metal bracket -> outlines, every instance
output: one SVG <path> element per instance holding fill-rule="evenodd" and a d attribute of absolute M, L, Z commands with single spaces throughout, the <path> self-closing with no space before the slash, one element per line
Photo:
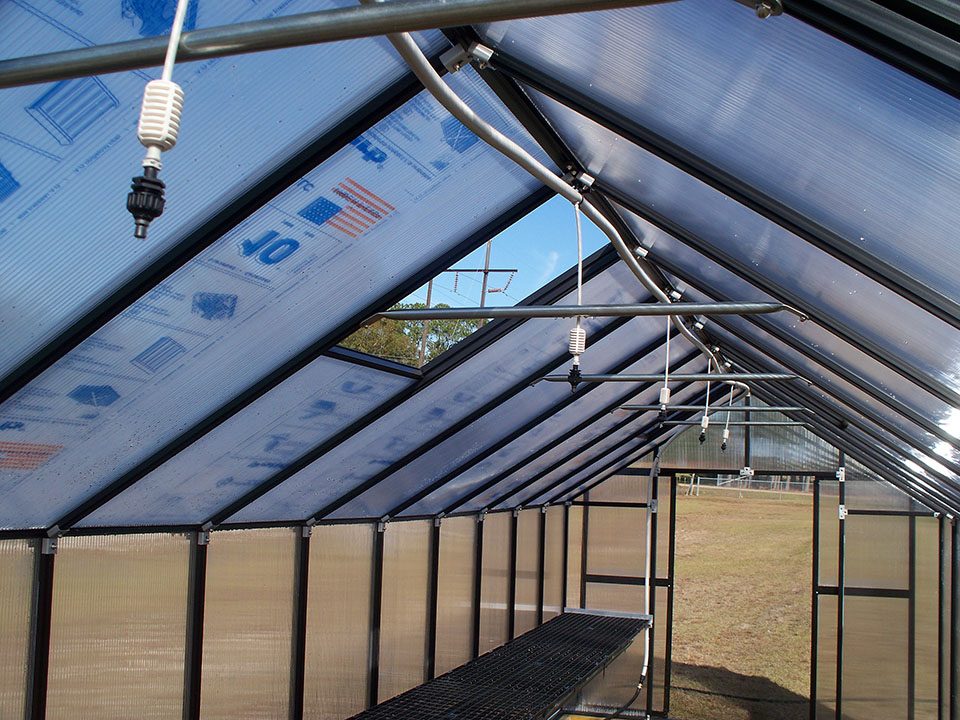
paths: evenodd
<path fill-rule="evenodd" d="M 382 520 L 378 521 L 376 529 L 378 533 L 382 533 L 385 532 L 385 528 L 386 522 Z"/>
<path fill-rule="evenodd" d="M 563 503 L 565 507 L 570 507 L 573 505 L 573 501 L 569 500 L 568 500 Z"/>
<path fill-rule="evenodd" d="M 41 554 L 46 555 L 57 555 L 59 535 L 51 537 L 43 538 L 41 542 Z"/>
<path fill-rule="evenodd" d="M 845 475 L 846 467 L 840 467 L 836 472 L 836 476 L 839 482 L 845 482 Z"/>
<path fill-rule="evenodd" d="M 781 0 L 761 0 L 755 4 L 755 12 L 760 19 L 765 19 L 771 16 L 781 15 L 783 12 L 783 6 Z"/>
<path fill-rule="evenodd" d="M 518 517 L 520 512 L 522 508 L 522 506 L 518 506 L 512 509 L 512 514 L 514 518 Z"/>
<path fill-rule="evenodd" d="M 845 520 L 848 515 L 848 510 L 845 505 L 842 504 L 838 506 L 838 516 L 839 520 Z"/>
<path fill-rule="evenodd" d="M 201 526 L 201 530 L 204 532 L 208 532 L 213 529 L 214 525 L 211 521 L 208 521 Z"/>
<path fill-rule="evenodd" d="M 548 507 L 546 504 L 541 506 L 541 513 L 545 515 L 546 514 L 547 514 Z"/>
<path fill-rule="evenodd" d="M 743 468 L 740 472 L 741 477 L 754 477 L 754 469 L 748 466 Z"/>
<path fill-rule="evenodd" d="M 197 534 L 197 546 L 205 546 L 209 544 L 210 538 L 210 530 L 200 530 Z"/>
<path fill-rule="evenodd" d="M 658 512 L 658 499 L 652 499 L 649 505 L 649 509 L 650 513 L 655 514 Z"/>
<path fill-rule="evenodd" d="M 312 525 L 307 524 L 301 527 L 301 537 L 306 538 L 311 537 L 312 533 Z"/>
<path fill-rule="evenodd" d="M 442 514 L 438 515 L 434 518 L 434 527 L 440 527 L 443 516 Z"/>
<path fill-rule="evenodd" d="M 440 60 L 449 73 L 455 73 L 471 62 L 476 61 L 481 69 L 486 67 L 493 57 L 494 51 L 488 47 L 473 41 L 469 46 L 455 45 L 440 55 Z"/>

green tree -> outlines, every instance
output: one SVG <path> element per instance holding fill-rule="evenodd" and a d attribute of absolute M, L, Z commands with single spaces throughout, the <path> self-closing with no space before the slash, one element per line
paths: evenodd
<path fill-rule="evenodd" d="M 345 347 L 415 367 L 419 366 L 419 359 L 424 323 L 415 321 L 378 320 L 368 325 L 360 328 L 341 343 Z M 425 361 L 429 362 L 477 329 L 475 320 L 428 320 Z M 390 309 L 422 309 L 426 307 L 424 303 L 400 303 Z M 451 306 L 440 303 L 433 307 L 444 308 Z"/>

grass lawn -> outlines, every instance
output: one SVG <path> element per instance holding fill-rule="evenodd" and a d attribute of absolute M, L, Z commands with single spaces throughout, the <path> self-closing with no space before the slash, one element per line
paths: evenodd
<path fill-rule="evenodd" d="M 807 717 L 810 667 L 811 496 L 795 494 L 778 499 L 775 494 L 745 493 L 742 499 L 731 491 L 702 488 L 700 497 L 679 496 L 677 510 L 676 588 L 673 651 L 673 688 L 671 692 L 671 716 L 685 720 L 781 720 Z"/>

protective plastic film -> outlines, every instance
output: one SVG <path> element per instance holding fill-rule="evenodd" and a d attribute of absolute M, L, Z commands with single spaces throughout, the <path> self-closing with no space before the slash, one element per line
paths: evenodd
<path fill-rule="evenodd" d="M 367 702 L 372 573 L 375 526 L 369 524 L 320 526 L 314 527 L 310 549 L 304 703 L 304 716 L 313 720 L 340 720 L 364 709 Z"/>
<path fill-rule="evenodd" d="M 429 520 L 387 523 L 384 537 L 383 576 L 380 647 L 379 701 L 383 701 L 424 682 L 425 678 L 429 567 L 430 559 L 429 548 L 432 524 Z"/>
<path fill-rule="evenodd" d="M 153 534 L 61 538 L 56 559 L 46 717 L 52 720 L 73 720 L 79 717 L 94 717 L 106 720 L 125 720 L 131 717 L 165 720 L 182 715 L 189 557 L 188 537 Z"/>
<path fill-rule="evenodd" d="M 543 617 L 545 622 L 563 611 L 564 579 L 564 560 L 567 551 L 564 545 L 564 507 L 554 506 L 547 509 L 545 535 L 544 592 L 544 600 Z"/>
<path fill-rule="evenodd" d="M 201 715 L 212 720 L 243 720 L 288 715 L 295 566 L 295 533 L 289 529 L 264 529 L 212 533 L 207 552 L 201 704 Z"/>
<path fill-rule="evenodd" d="M 298 457 L 412 383 L 412 379 L 328 358 L 321 357 L 297 374 L 158 468 L 81 523 L 85 525 L 103 525 L 156 524 L 190 522 L 203 523 L 215 513 L 285 467 Z"/>
<path fill-rule="evenodd" d="M 786 13 L 773 23 L 757 22 L 743 6 L 696 0 L 583 16 L 563 16 L 489 26 L 483 34 L 487 43 L 517 56 L 606 107 L 813 220 L 950 297 L 960 297 L 951 238 L 960 219 L 960 210 L 952 200 L 953 179 L 960 171 L 960 152 L 954 142 L 960 101 Z M 589 47 L 596 63 L 570 63 L 567 47 Z M 596 151 L 582 155 L 589 167 L 605 158 Z M 709 28 L 691 42 L 690 28 Z"/>
<path fill-rule="evenodd" d="M 7 501 L 0 513 L 0 526 L 49 525 L 80 499 L 85 498 L 334 330 L 446 252 L 458 247 L 493 215 L 530 194 L 539 184 L 467 131 L 426 94 L 420 94 L 344 148 L 145 295 L 3 406 L 0 421 L 23 423 L 17 442 L 35 445 L 22 462 L 0 468 L 0 485 Z M 513 118 L 471 69 L 451 77 L 449 83 L 484 117 L 532 147 Z M 462 193 L 463 177 L 476 184 L 475 192 Z"/>
<path fill-rule="evenodd" d="M 443 518 L 441 526 L 438 587 L 436 652 L 435 663 L 436 676 L 442 674 L 470 660 L 472 652 L 475 547 L 477 532 L 477 518 L 473 516 Z"/>
<path fill-rule="evenodd" d="M 20 718 L 24 716 L 27 687 L 27 673 L 30 662 L 31 615 L 35 560 L 35 543 L 25 540 L 14 539 L 0 541 L 0 645 L 4 649 L 0 654 L 0 717 Z"/>
<path fill-rule="evenodd" d="M 497 647 L 508 640 L 508 610 L 509 575 L 511 564 L 510 526 L 512 518 L 509 512 L 488 513 L 484 520 L 482 562 L 480 628 L 480 655 Z"/>
<path fill-rule="evenodd" d="M 6 89 L 0 92 L 0 105 L 7 109 L 0 121 L 0 230 L 5 250 L 0 264 L 5 291 L 0 313 L 5 323 L 4 343 L 0 347 L 0 376 L 48 341 L 145 264 L 171 248 L 213 214 L 305 148 L 308 143 L 345 120 L 365 102 L 403 76 L 407 69 L 383 37 L 178 64 L 173 78 L 185 91 L 185 106 L 176 149 L 164 157 L 161 177 L 167 186 L 167 206 L 162 217 L 151 225 L 147 242 L 133 238 L 133 221 L 124 203 L 130 177 L 142 174 L 143 148 L 137 143 L 135 130 L 145 83 L 161 74 L 154 68 Z M 174 1 L 71 4 L 50 4 L 25 1 L 2 3 L 0 21 L 5 30 L 0 42 L 0 57 L 9 58 L 85 47 L 170 33 Z M 253 3 L 201 0 L 186 14 L 185 29 L 205 28 L 342 6 L 335 1 L 283 0 Z M 419 36 L 430 53 L 445 45 L 438 32 Z M 263 82 L 270 76 L 283 76 L 283 82 Z M 155 314 L 158 332 L 163 317 Z"/>
<path fill-rule="evenodd" d="M 539 572 L 540 538 L 539 532 L 542 514 L 538 508 L 520 511 L 518 518 L 516 580 L 516 597 L 514 631 L 515 637 L 536 627 L 539 604 L 539 589 L 540 581 Z"/>

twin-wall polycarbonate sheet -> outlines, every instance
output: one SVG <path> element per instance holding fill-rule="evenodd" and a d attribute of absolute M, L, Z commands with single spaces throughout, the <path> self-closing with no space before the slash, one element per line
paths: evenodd
<path fill-rule="evenodd" d="M 960 297 L 960 283 L 954 271 L 954 237 L 960 210 L 954 201 L 956 176 L 960 173 L 960 149 L 955 142 L 960 126 L 960 101 L 787 14 L 760 23 L 750 10 L 734 3 L 695 0 L 627 10 L 496 24 L 481 32 L 488 43 L 506 50 L 593 99 L 819 223 L 949 297 Z M 589 47 L 592 63 L 569 62 L 569 47 Z"/>
<path fill-rule="evenodd" d="M 436 655 L 436 675 L 442 674 L 469 661 L 472 657 L 473 639 L 473 619 L 474 575 L 477 529 L 477 516 L 472 516 L 443 518 L 440 531 L 440 545 L 438 563 L 438 589 Z"/>
<path fill-rule="evenodd" d="M 540 509 L 523 510 L 518 514 L 516 577 L 516 586 L 514 632 L 514 638 L 532 629 L 537 625 L 540 579 L 539 559 L 540 555 L 540 524 L 543 520 Z"/>
<path fill-rule="evenodd" d="M 625 422 L 623 417 L 614 414 L 599 421 L 583 432 L 538 457 L 513 478 L 505 481 L 503 489 L 496 488 L 479 496 L 473 503 L 489 503 L 500 497 L 504 498 L 502 502 L 507 506 L 520 503 L 527 504 L 544 501 L 564 488 L 567 483 L 573 483 L 582 476 L 580 469 L 587 465 L 593 466 L 601 460 L 610 461 L 635 442 L 645 443 L 646 436 L 633 440 L 633 435 L 656 420 L 656 412 L 649 411 L 635 414 Z M 701 392 L 695 385 L 674 394 L 674 401 L 680 403 L 688 401 Z M 650 401 L 654 403 L 657 391 L 652 388 L 639 396 L 644 399 L 650 394 Z"/>
<path fill-rule="evenodd" d="M 324 441 L 414 382 L 409 378 L 325 357 L 321 357 L 173 458 L 86 519 L 82 524 L 97 526 L 178 523 L 203 523 L 215 513 L 282 469 L 313 447 Z"/>
<path fill-rule="evenodd" d="M 297 533 L 290 528 L 235 531 L 213 533 L 208 548 L 205 586 L 201 713 L 205 720 L 255 720 L 259 718 L 287 716 L 288 712 L 294 606 L 294 587 Z"/>
<path fill-rule="evenodd" d="M 187 622 L 190 540 L 185 536 L 152 534 L 84 537 L 68 536 L 59 541 L 53 592 L 46 717 L 52 720 L 70 720 L 81 717 L 123 720 L 134 716 L 151 720 L 163 720 L 182 716 L 185 648 Z"/>
<path fill-rule="evenodd" d="M 577 499 L 586 491 L 593 492 L 594 488 L 598 487 L 607 481 L 617 471 L 609 468 L 599 470 L 593 475 L 579 481 L 577 485 L 564 490 L 562 495 L 557 496 L 556 503 L 563 503 Z M 621 467 L 631 467 L 645 470 L 649 469 L 649 461 L 652 444 L 649 440 L 630 452 L 617 464 Z M 655 438 L 657 443 L 662 443 L 665 435 Z M 641 466 L 641 462 L 646 464 Z"/>
<path fill-rule="evenodd" d="M 567 509 L 557 506 L 547 508 L 545 521 L 544 554 L 545 558 L 543 583 L 544 587 L 544 603 L 543 612 L 545 621 L 563 612 L 564 587 L 565 583 L 564 568 L 565 549 L 564 545 L 566 521 L 565 516 Z"/>
<path fill-rule="evenodd" d="M 307 517 L 410 453 L 428 450 L 435 445 L 432 438 L 486 403 L 517 386 L 524 387 L 545 363 L 562 363 L 566 357 L 570 323 L 561 319 L 539 319 L 529 321 L 474 355 L 403 404 L 350 438 L 261 498 L 233 516 L 234 521 L 267 520 Z M 346 506 L 333 517 L 378 517 L 407 497 L 404 487 L 389 479 L 379 487 L 376 505 L 359 501 Z M 613 304 L 636 296 L 637 282 L 625 272 L 616 281 L 596 279 L 585 284 L 584 292 Z M 404 476 L 417 488 L 434 480 L 437 467 L 427 463 L 417 463 L 418 474 Z M 586 321 L 588 334 L 607 324 L 609 318 Z M 545 388 L 544 398 L 558 397 Z M 488 438 L 489 428 L 483 428 L 484 438 Z"/>
<path fill-rule="evenodd" d="M 462 508 L 473 510 L 486 507 L 489 502 L 513 492 L 543 473 L 549 473 L 552 466 L 560 466 L 571 456 L 628 418 L 625 412 L 601 412 L 609 403 L 609 396 L 618 397 L 614 392 L 608 393 L 608 389 L 614 388 L 624 397 L 639 388 L 642 384 L 614 383 L 604 383 L 548 423 L 542 438 L 535 438 L 535 442 L 526 441 L 526 435 L 518 439 L 513 445 L 521 444 L 516 451 L 516 455 L 524 459 L 523 465 L 518 468 L 516 464 L 494 468 L 490 474 L 477 477 L 453 497 L 462 497 L 465 492 L 477 489 L 498 472 L 517 468 L 494 485 L 480 493 Z M 655 402 L 659 389 L 649 387 L 630 399 L 631 402 Z M 603 413 L 594 422 L 561 442 L 554 442 L 597 412 Z M 638 364 L 648 370 L 659 362 L 662 368 L 663 354 L 658 360 L 654 352 L 654 360 L 644 359 Z M 687 352 L 680 348 L 675 357 L 681 357 Z M 683 370 L 697 365 L 696 360 Z M 671 357 L 675 353 L 672 346 Z"/>
<path fill-rule="evenodd" d="M 32 541 L 18 539 L 0 540 L 0 646 L 4 647 L 0 655 L 0 716 L 15 718 L 25 717 L 28 669 L 31 663 L 31 631 L 36 543 Z"/>
<path fill-rule="evenodd" d="M 484 521 L 482 555 L 480 624 L 479 650 L 481 655 L 501 645 L 508 640 L 509 606 L 508 608 L 510 575 L 512 563 L 510 538 L 512 517 L 508 512 L 486 514 Z"/>
<path fill-rule="evenodd" d="M 216 211 L 337 124 L 407 71 L 384 37 L 178 64 L 173 79 L 185 89 L 185 104 L 177 148 L 165 158 L 161 177 L 167 186 L 167 208 L 151 226 L 147 241 L 133 238 L 133 221 L 124 204 L 131 177 L 140 174 L 144 150 L 135 137 L 144 83 L 160 76 L 160 67 L 5 89 L 0 94 L 5 111 L 0 121 L 0 232 L 5 250 L 0 265 L 6 283 L 0 310 L 5 322 L 5 341 L 0 348 L 0 376 L 12 369 L 147 263 L 157 258 Z M 0 57 L 8 58 L 75 49 L 169 33 L 175 1 L 142 2 L 58 3 L 15 0 L 0 6 L 0 22 L 6 30 L 0 40 Z M 338 7 L 343 1 L 273 0 L 258 3 L 197 0 L 186 15 L 185 30 Z M 434 53 L 446 44 L 438 32 L 419 36 L 426 51 Z M 283 82 L 264 82 L 268 77 L 283 77 Z"/>
<path fill-rule="evenodd" d="M 483 460 L 465 470 L 408 510 L 412 514 L 433 514 L 443 511 L 499 474 L 510 470 L 526 459 L 533 459 L 559 438 L 597 414 L 601 415 L 600 420 L 609 420 L 604 412 L 614 410 L 619 404 L 636 399 L 637 391 L 643 386 L 620 383 L 603 383 L 580 387 L 580 395 L 575 402 L 550 415 L 549 419 L 537 425 Z M 613 368 L 612 356 L 627 350 L 624 357 L 630 357 L 641 347 L 656 339 L 659 323 L 651 323 L 651 318 L 639 318 L 633 320 L 599 342 L 591 343 L 583 358 L 583 367 L 595 368 L 590 372 L 607 373 Z M 658 348 L 625 368 L 622 373 L 657 373 L 663 366 L 666 350 Z M 675 363 L 690 352 L 690 346 L 683 340 L 671 345 L 671 359 Z M 540 394 L 549 383 L 540 383 L 531 390 Z M 555 383 L 566 391 L 560 394 L 569 398 L 569 387 Z M 582 392 L 589 387 L 589 393 Z"/>
<path fill-rule="evenodd" d="M 924 372 L 931 372 L 935 354 L 940 356 L 940 370 L 943 366 L 941 339 L 951 338 L 956 334 L 905 301 L 863 278 L 847 267 L 819 253 L 824 262 L 815 277 L 827 290 L 811 292 L 813 279 L 797 283 L 797 271 L 791 272 L 774 246 L 769 247 L 770 257 L 757 258 L 757 252 L 743 253 L 746 243 L 730 243 L 724 250 L 753 267 L 758 263 L 763 263 L 762 276 L 770 281 L 775 273 L 777 284 L 807 301 L 809 306 L 842 322 L 848 322 L 890 351 L 915 357 L 919 353 L 927 355 L 921 366 Z M 857 348 L 845 336 L 839 336 L 813 321 L 801 322 L 791 313 L 775 313 L 764 317 L 763 321 L 796 338 L 896 399 L 952 437 L 960 436 L 960 415 L 957 410 Z M 696 286 L 678 280 L 677 285 L 686 293 L 689 287 L 719 291 L 719 296 L 738 300 L 762 302 L 786 298 L 773 298 L 636 215 L 624 210 L 627 221 L 652 249 L 654 258 L 672 265 L 686 277 L 696 278 Z M 890 317 L 904 320 L 907 328 L 891 333 Z M 873 328 L 865 328 L 858 318 L 868 318 Z M 708 300 L 697 289 L 690 289 L 699 299 Z M 715 232 L 711 237 L 723 242 L 724 234 Z M 940 326 L 942 335 L 936 335 L 931 322 Z M 758 326 L 750 320 L 739 320 L 741 325 Z M 938 337 L 938 343 L 930 343 L 929 337 Z M 850 317 L 850 310 L 856 310 L 858 317 Z M 798 267 L 807 267 L 806 261 Z"/>
<path fill-rule="evenodd" d="M 555 415 L 549 411 L 570 398 L 570 387 L 564 384 L 543 382 L 534 386 L 524 385 L 523 389 L 442 443 L 436 445 L 336 513 L 333 517 L 378 517 L 390 512 L 400 498 L 413 495 L 448 473 L 452 472 L 499 442 L 508 434 L 522 427 L 539 415 L 549 413 L 547 424 L 552 428 L 562 410 Z M 631 321 L 613 333 L 593 343 L 583 358 L 601 372 L 612 370 L 635 354 L 637 345 L 654 339 L 657 332 L 648 318 L 638 318 Z M 547 373 L 564 373 L 569 366 L 570 358 L 562 343 L 569 330 L 569 323 L 549 321 L 561 345 Z M 521 334 L 529 332 L 544 321 L 532 320 L 514 332 Z M 530 448 L 529 431 L 516 441 Z M 590 407 L 578 407 L 578 416 L 582 419 Z M 415 514 L 423 512 L 422 504 L 420 509 L 410 509 Z M 595 332 L 600 323 L 591 323 Z M 558 346 L 550 342 L 551 349 Z M 649 360 L 645 366 L 653 366 Z"/>
<path fill-rule="evenodd" d="M 245 389 L 373 303 L 443 253 L 458 247 L 493 215 L 530 193 L 539 184 L 467 131 L 429 96 L 421 94 L 384 119 L 151 291 L 4 405 L 0 420 L 23 424 L 17 442 L 32 444 L 20 462 L 0 473 L 0 484 L 7 499 L 0 526 L 45 525 Z M 475 73 L 470 71 L 451 77 L 450 84 L 483 116 L 530 148 L 531 142 Z M 464 195 L 461 185 L 468 176 L 475 189 Z"/>
<path fill-rule="evenodd" d="M 532 89 L 531 95 L 560 133 L 587 165 L 587 170 L 618 191 L 661 214 L 790 292 L 873 342 L 954 391 L 960 391 L 960 379 L 955 359 L 960 351 L 960 338 L 953 328 L 793 234 L 663 160 Z M 651 232 L 655 251 L 673 260 L 676 242 Z M 639 236 L 646 239 L 650 226 L 631 220 Z M 698 278 L 710 270 L 696 265 Z M 928 341 L 933 335 L 943 340 L 933 344 Z M 749 299 L 735 295 L 734 300 Z"/>
<path fill-rule="evenodd" d="M 844 463 L 845 469 L 846 504 L 850 509 L 867 510 L 922 511 L 927 508 L 852 458 L 847 458 Z"/>
<path fill-rule="evenodd" d="M 728 346 L 741 348 L 741 353 L 746 343 L 771 358 L 789 360 L 801 368 L 804 376 L 816 383 L 807 390 L 822 400 L 834 406 L 839 402 L 853 409 L 859 415 L 861 407 L 872 410 L 885 426 L 877 427 L 864 418 L 858 416 L 858 422 L 888 436 L 890 429 L 897 429 L 913 441 L 908 445 L 898 438 L 889 437 L 889 443 L 898 448 L 907 456 L 916 458 L 917 462 L 925 464 L 948 477 L 952 476 L 951 471 L 940 462 L 939 458 L 947 459 L 953 455 L 952 446 L 942 441 L 935 441 L 918 430 L 917 426 L 907 422 L 900 415 L 816 363 L 807 359 L 778 340 L 740 318 L 731 318 L 730 323 L 744 340 L 737 338 L 722 328 L 711 326 L 710 332 Z M 910 469 L 922 474 L 923 469 L 915 463 L 916 467 Z M 851 411 L 841 407 L 837 411 L 849 415 Z M 755 350 L 747 350 L 748 355 L 754 354 Z"/>

